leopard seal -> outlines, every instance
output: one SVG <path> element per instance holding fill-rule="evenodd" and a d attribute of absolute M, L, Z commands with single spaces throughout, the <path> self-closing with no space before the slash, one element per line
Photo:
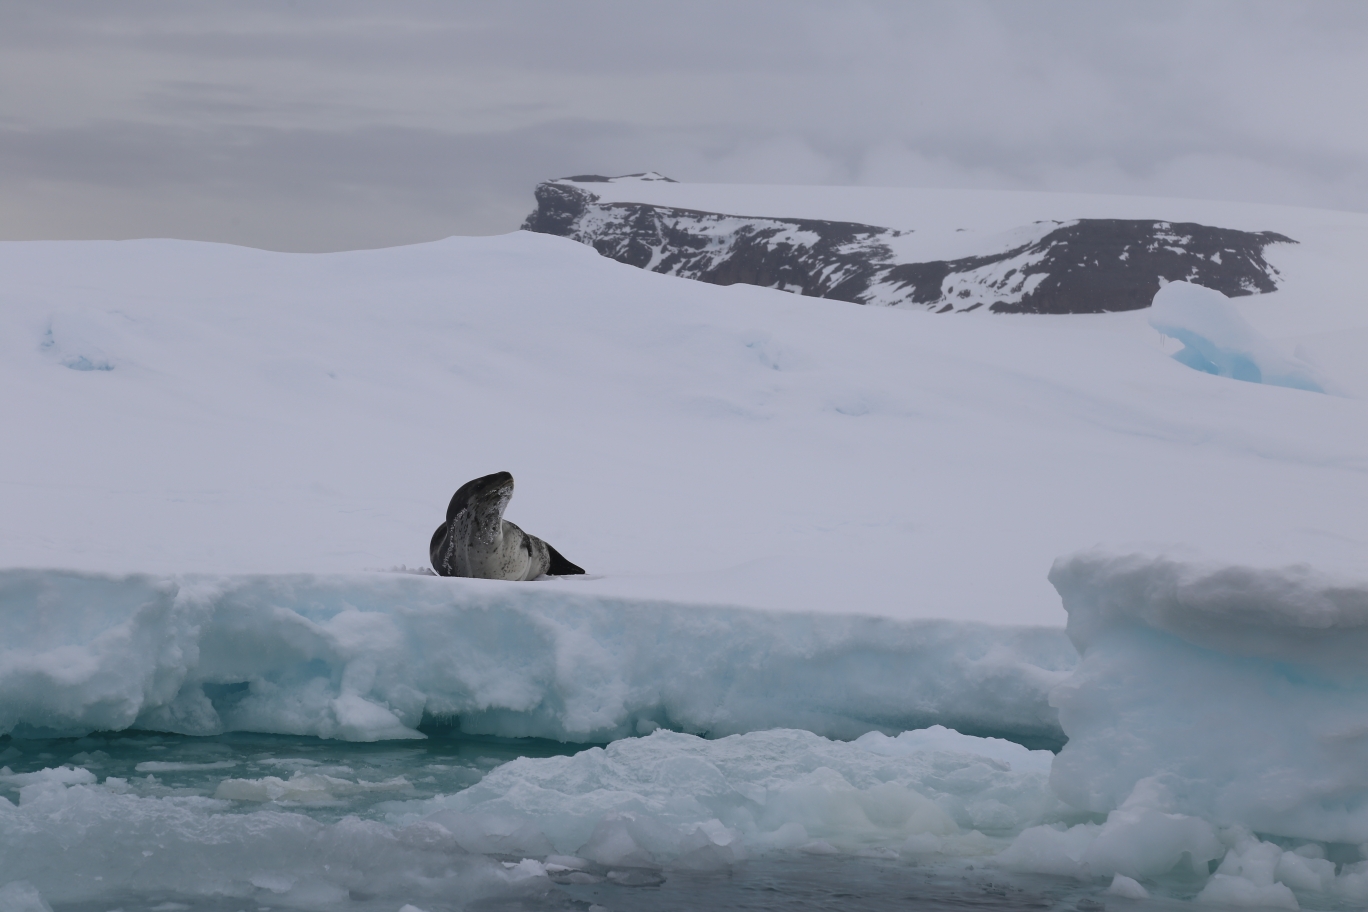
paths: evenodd
<path fill-rule="evenodd" d="M 500 580 L 532 580 L 544 575 L 572 575 L 586 572 L 570 562 L 545 541 L 525 532 L 502 517 L 514 490 L 513 476 L 507 472 L 498 472 L 467 482 L 456 491 L 449 504 L 445 522 L 436 529 L 430 543 L 430 561 L 437 575 Z"/>

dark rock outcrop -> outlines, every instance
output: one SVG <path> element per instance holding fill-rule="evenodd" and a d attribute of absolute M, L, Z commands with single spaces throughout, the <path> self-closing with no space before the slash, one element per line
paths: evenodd
<path fill-rule="evenodd" d="M 1021 234 L 1028 239 L 1011 247 L 951 260 L 913 261 L 896 254 L 896 240 L 913 233 L 859 223 L 733 215 L 636 203 L 606 203 L 582 184 L 617 180 L 593 175 L 543 182 L 536 190 L 537 208 L 527 219 L 523 229 L 573 238 L 620 262 L 662 273 L 723 285 L 746 283 L 854 303 L 921 307 L 939 312 L 970 311 L 983 307 L 1002 313 L 1092 313 L 1131 310 L 1149 306 L 1162 281 L 1186 280 L 1235 296 L 1274 291 L 1281 274 L 1262 255 L 1272 243 L 1297 243 L 1284 235 L 1153 220 L 1095 219 L 1036 223 Z M 638 179 L 669 180 L 655 175 L 633 176 Z"/>

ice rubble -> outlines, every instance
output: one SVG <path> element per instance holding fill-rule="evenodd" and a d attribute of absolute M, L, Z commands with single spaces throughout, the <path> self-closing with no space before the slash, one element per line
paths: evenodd
<path fill-rule="evenodd" d="M 990 856 L 1022 825 L 1059 819 L 1063 807 L 1047 788 L 1050 753 L 937 728 L 891 737 L 872 732 L 853 742 L 837 742 L 798 729 L 755 732 L 712 741 L 666 730 L 566 757 L 516 760 L 492 771 L 480 784 L 453 795 L 379 805 L 386 819 L 347 818 L 328 825 L 279 803 L 258 810 L 257 795 L 235 799 L 137 794 L 129 781 L 65 767 L 21 775 L 18 805 L 0 797 L 0 884 L 22 879 L 29 885 L 9 888 L 18 896 L 69 902 L 125 891 L 186 897 L 241 897 L 289 907 L 329 908 L 350 897 L 355 908 L 394 908 L 404 902 L 446 908 L 486 895 L 533 894 L 559 882 L 654 883 L 661 868 L 729 868 L 755 854 L 784 850 L 818 853 L 856 852 L 877 857 Z M 481 855 L 491 853 L 522 861 L 492 862 Z"/>
<path fill-rule="evenodd" d="M 1069 614 L 1068 632 L 1082 655 L 1079 667 L 1050 695 L 1070 740 L 1052 764 L 1051 791 L 1069 807 L 1106 815 L 1104 822 L 1038 825 L 1022 832 L 998 860 L 1008 868 L 1083 876 L 1170 877 L 1186 871 L 1201 888 L 1196 899 L 1233 905 L 1298 908 L 1295 892 L 1330 895 L 1358 903 L 1368 900 L 1368 690 L 1368 585 L 1315 572 L 1307 567 L 1263 568 L 1222 565 L 1159 553 L 1119 555 L 1094 550 L 1057 561 L 1050 575 Z"/>
<path fill-rule="evenodd" d="M 995 739 L 970 738 L 938 726 L 892 738 L 874 731 L 851 743 L 835 742 L 797 729 L 756 732 L 711 741 L 665 730 L 565 757 L 513 761 L 491 772 L 478 784 L 452 796 L 392 804 L 388 818 L 398 826 L 423 820 L 443 825 L 470 851 L 578 856 L 603 865 L 672 865 L 710 867 L 742 861 L 748 853 L 788 849 L 820 852 L 903 851 L 921 855 L 988 855 L 1003 846 L 989 838 L 1017 833 L 1025 823 L 1060 819 L 1068 810 L 1045 787 L 1052 755 Z"/>
<path fill-rule="evenodd" d="M 1223 825 L 1240 824 L 1258 831 L 1327 842 L 1368 843 L 1368 673 L 1368 586 L 1303 568 L 1248 568 L 1191 562 L 1164 555 L 1114 555 L 1089 551 L 1057 562 L 1050 574 L 1070 615 L 1068 632 L 1084 658 L 1071 677 L 1051 693 L 1070 741 L 1056 761 L 1053 782 L 1060 796 L 1076 806 L 1104 813 L 1120 806 L 1143 787 L 1175 810 Z"/>
<path fill-rule="evenodd" d="M 724 868 L 770 852 L 848 854 L 1079 877 L 1128 899 L 1150 893 L 1227 905 L 1296 909 L 1301 903 L 1368 902 L 1368 674 L 1368 586 L 1305 569 L 1231 566 L 1160 553 L 1116 554 L 1095 550 L 1060 559 L 1049 574 L 1069 614 L 1068 636 L 1082 658 L 1071 672 L 1041 670 L 1069 741 L 1059 755 L 936 727 L 889 736 L 874 730 L 846 743 L 792 728 L 708 738 L 662 729 L 567 756 L 513 759 L 464 790 L 433 797 L 385 800 L 332 825 L 296 812 L 349 789 L 387 787 L 316 774 L 254 778 L 226 765 L 215 797 L 135 794 L 127 781 L 72 767 L 0 776 L 20 802 L 0 801 L 0 884 L 24 879 L 52 902 L 124 885 L 205 895 L 282 895 L 281 903 L 317 909 L 352 893 L 421 904 L 436 889 L 535 891 L 557 883 L 653 883 L 661 868 Z M 504 732 L 540 725 L 649 728 L 658 718 L 735 721 L 756 681 L 769 682 L 770 712 L 851 721 L 854 710 L 827 703 L 819 716 L 812 703 L 837 674 L 853 678 L 844 698 L 878 703 L 877 682 L 917 696 L 918 679 L 889 677 L 959 641 L 939 639 L 921 651 L 889 651 L 916 626 L 821 628 L 819 618 L 570 599 L 560 592 L 419 578 L 319 579 L 263 577 L 184 581 L 34 573 L 2 577 L 50 612 L 6 612 L 36 657 L 62 655 L 73 671 L 64 682 L 48 674 L 51 704 L 83 705 L 78 686 L 134 665 L 129 642 L 157 657 L 165 708 L 187 683 L 220 684 L 258 661 L 240 702 L 262 697 L 257 708 L 213 707 L 221 725 L 232 719 L 327 719 L 327 693 L 414 716 L 393 694 L 419 694 L 427 701 L 499 694 Z M 952 654 L 929 666 L 947 690 L 981 687 Z M 79 614 L 80 597 L 118 592 L 125 614 Z M 1022 653 L 998 652 L 997 666 L 1026 681 Z M 1002 637 L 1002 629 L 963 627 L 960 636 Z M 876 633 L 886 648 L 877 661 L 869 645 Z M 87 645 L 63 643 L 79 627 Z M 193 630 L 175 641 L 152 633 Z"/>
<path fill-rule="evenodd" d="M 948 622 L 792 614 L 581 596 L 543 587 L 403 575 L 182 577 L 112 576 L 55 571 L 0 570 L 0 732 L 73 734 L 133 727 L 198 735 L 237 731 L 296 734 L 357 741 L 422 737 L 417 728 L 425 717 L 446 720 L 467 733 L 599 743 L 664 727 L 717 736 L 786 725 L 840 738 L 942 723 L 970 731 L 1059 744 L 1060 734 L 1047 695 L 1078 659 L 1062 630 Z"/>
<path fill-rule="evenodd" d="M 1156 294 L 1149 315 L 1149 324 L 1161 333 L 1183 343 L 1185 347 L 1174 355 L 1175 359 L 1197 370 L 1235 379 L 1325 393 L 1325 382 L 1314 368 L 1298 359 L 1286 356 L 1246 321 L 1221 291 L 1186 282 L 1165 283 Z"/>

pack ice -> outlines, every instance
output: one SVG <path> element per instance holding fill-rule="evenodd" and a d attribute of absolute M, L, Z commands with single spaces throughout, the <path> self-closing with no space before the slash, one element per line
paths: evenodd
<path fill-rule="evenodd" d="M 860 855 L 897 863 L 962 864 L 1096 881 L 1124 897 L 1158 895 L 1234 905 L 1287 908 L 1368 902 L 1368 782 L 1362 722 L 1368 703 L 1362 667 L 1368 643 L 1368 583 L 1297 567 L 1233 566 L 1174 554 L 1091 550 L 1057 561 L 1050 575 L 1069 615 L 1067 633 L 1082 659 L 1047 692 L 1069 741 L 1057 756 L 1001 739 L 970 736 L 939 726 L 889 736 L 875 730 L 845 742 L 789 727 L 707 738 L 663 728 L 567 756 L 508 761 L 465 789 L 416 800 L 382 800 L 402 783 L 366 783 L 337 772 L 297 768 L 292 777 L 243 775 L 232 763 L 198 764 L 201 774 L 222 776 L 213 792 L 194 794 L 92 772 L 87 756 L 29 774 L 0 770 L 0 785 L 19 801 L 0 800 L 0 877 L 53 902 L 85 900 L 114 888 L 198 896 L 254 897 L 305 908 L 324 908 L 356 893 L 374 907 L 400 900 L 450 906 L 450 897 L 536 896 L 555 883 L 654 883 L 672 870 L 729 868 L 774 852 Z M 416 588 L 453 581 L 399 579 L 382 595 L 429 619 L 414 629 L 419 640 L 448 625 L 459 631 L 436 648 L 455 646 L 471 628 L 439 600 L 419 601 Z M 380 799 L 335 822 L 315 820 L 302 810 L 359 791 L 377 792 Z M 281 605 L 281 596 L 258 581 L 229 597 L 243 628 L 253 627 L 252 598 Z M 597 632 L 584 606 L 539 609 L 542 617 L 591 636 Z M 470 599 L 460 608 L 496 625 L 506 611 L 525 621 L 539 611 Z M 287 635 L 263 627 L 269 640 L 241 640 L 246 654 L 311 643 L 302 629 Z M 324 619 L 324 590 L 294 579 L 304 612 Z M 355 641 L 384 642 L 391 635 L 352 616 L 347 624 Z M 392 676 L 382 649 L 362 663 L 375 682 Z M 746 631 L 745 618 L 713 615 L 702 626 Z M 617 606 L 628 639 L 642 637 L 632 606 Z M 385 690 L 374 686 L 349 696 L 379 711 Z M 281 691 L 253 678 L 241 701 Z M 345 667 L 333 680 L 359 689 L 365 683 Z M 452 667 L 477 666 L 474 650 L 455 655 Z M 228 657 L 216 646 L 200 653 L 219 668 Z M 153 762 L 138 768 L 165 775 L 179 764 Z M 305 688 L 284 703 L 306 713 Z M 570 663 L 575 678 L 592 682 L 594 670 Z M 333 615 L 383 613 L 353 606 Z M 664 665 L 659 682 L 681 673 Z M 47 594 L 57 607 L 72 595 Z"/>
<path fill-rule="evenodd" d="M 900 224 L 953 257 L 957 229 L 991 233 L 1045 218 L 1161 218 L 1283 233 L 1300 243 L 1269 247 L 1280 290 L 1224 302 L 1171 282 L 1153 310 L 1060 317 L 914 313 L 685 281 L 620 266 L 569 240 L 525 234 L 307 257 L 169 241 L 0 245 L 0 419 L 10 432 L 0 460 L 0 729 L 0 904 L 27 909 L 130 895 L 241 899 L 295 908 L 454 909 L 488 898 L 545 896 L 555 882 L 648 882 L 681 867 L 726 868 L 772 853 L 842 854 L 1071 876 L 1130 899 L 1149 893 L 1238 905 L 1289 907 L 1368 902 L 1362 619 L 1368 615 L 1366 320 L 1355 289 L 1368 220 L 1351 214 L 1186 203 L 972 194 L 926 197 L 928 226 L 862 216 L 873 196 L 792 193 L 792 215 Z M 165 787 L 180 766 L 149 758 L 137 777 L 113 774 L 79 741 L 36 763 L 27 741 L 137 728 L 199 736 L 239 730 L 325 738 L 339 756 L 356 743 L 421 738 L 437 721 L 468 735 L 552 738 L 585 746 L 572 756 L 514 760 L 439 794 L 405 798 L 400 776 L 374 783 L 342 768 L 193 766 L 205 787 Z M 457 484 L 502 468 L 519 480 L 508 518 L 553 540 L 590 578 L 502 584 L 371 571 L 424 562 L 426 541 Z M 677 197 L 740 194 L 701 209 L 746 212 L 770 190 L 681 187 Z"/>

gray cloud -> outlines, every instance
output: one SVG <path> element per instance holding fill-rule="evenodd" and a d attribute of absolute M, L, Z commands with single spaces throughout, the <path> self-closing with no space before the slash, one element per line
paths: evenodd
<path fill-rule="evenodd" d="M 659 170 L 684 180 L 992 187 L 1215 197 L 1368 210 L 1368 9 L 1359 3 L 1155 2 L 1128 5 L 1085 2 L 880 2 L 498 3 L 30 3 L 0 1 L 0 238 L 179 236 L 294 250 L 327 250 L 514 229 L 528 209 L 536 180 L 571 173 Z"/>

